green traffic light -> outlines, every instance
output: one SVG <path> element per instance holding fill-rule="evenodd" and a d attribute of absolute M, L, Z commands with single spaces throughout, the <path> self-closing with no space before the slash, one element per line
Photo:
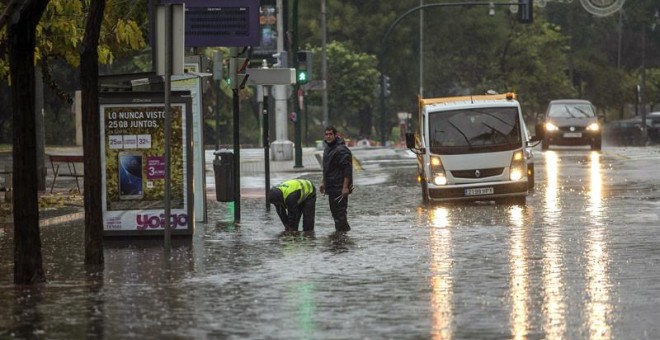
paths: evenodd
<path fill-rule="evenodd" d="M 298 75 L 298 82 L 301 83 L 306 83 L 308 78 L 307 79 L 307 74 L 304 72 L 300 72 Z"/>

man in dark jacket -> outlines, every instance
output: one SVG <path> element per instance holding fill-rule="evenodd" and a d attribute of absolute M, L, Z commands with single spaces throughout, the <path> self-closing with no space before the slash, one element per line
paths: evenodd
<path fill-rule="evenodd" d="M 352 171 L 352 154 L 341 137 L 337 134 L 337 130 L 332 126 L 325 127 L 324 139 L 325 147 L 323 157 L 323 177 L 319 188 L 321 193 L 329 195 L 329 202 L 330 210 L 334 220 L 336 232 L 346 232 L 351 229 L 347 220 L 348 195 L 351 193 L 353 180 Z"/>
<path fill-rule="evenodd" d="M 297 231 L 301 216 L 303 219 L 303 231 L 313 231 L 314 227 L 316 196 L 316 191 L 314 185 L 308 180 L 298 179 L 288 180 L 270 189 L 268 200 L 274 205 L 277 213 L 285 227 L 285 231 Z"/>

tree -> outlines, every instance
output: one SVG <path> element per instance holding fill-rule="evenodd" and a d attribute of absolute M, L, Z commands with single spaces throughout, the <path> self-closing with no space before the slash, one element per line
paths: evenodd
<path fill-rule="evenodd" d="M 603 111 L 619 111 L 623 105 L 633 100 L 629 86 L 642 64 L 642 34 L 646 28 L 645 58 L 649 101 L 653 101 L 651 70 L 660 66 L 657 56 L 660 46 L 660 19 L 656 19 L 657 0 L 641 0 L 627 3 L 620 13 L 607 17 L 596 17 L 588 13 L 579 2 L 548 2 L 546 7 L 535 7 L 535 21 L 531 24 L 520 24 L 507 7 L 497 6 L 494 17 L 487 15 L 487 6 L 457 6 L 428 8 L 424 10 L 424 96 L 435 97 L 469 93 L 479 93 L 487 89 L 502 91 L 511 90 L 518 92 L 527 112 L 538 112 L 544 109 L 550 99 L 581 96 L 592 101 Z M 340 42 L 354 52 L 378 55 L 383 51 L 382 70 L 391 78 L 392 96 L 387 99 L 388 126 L 397 120 L 393 113 L 399 111 L 415 111 L 418 88 L 420 55 L 419 16 L 411 14 L 400 22 L 383 43 L 383 35 L 397 17 L 420 4 L 418 0 L 386 1 L 367 0 L 348 3 L 336 0 L 327 0 L 327 40 Z M 319 4 L 313 1 L 300 3 L 301 45 L 320 46 Z M 620 17 L 623 27 L 620 40 L 618 27 Z M 329 98 L 337 96 L 331 92 Z"/>
<path fill-rule="evenodd" d="M 13 203 L 14 225 L 14 284 L 32 284 L 45 282 L 46 278 L 43 269 L 42 261 L 37 189 L 37 173 L 34 98 L 35 79 L 34 68 L 36 29 L 39 21 L 48 3 L 48 0 L 27 0 L 20 6 L 15 7 L 8 25 L 9 55 L 14 129 L 13 136 L 13 173 L 16 188 Z"/>
<path fill-rule="evenodd" d="M 122 56 L 145 45 L 141 28 L 129 15 L 146 20 L 146 10 L 134 11 L 135 3 L 145 4 L 144 0 L 136 2 L 114 2 L 104 21 L 105 0 L 93 1 L 37 0 L 24 2 L 11 1 L 4 7 L 0 3 L 0 53 L 4 54 L 5 46 L 9 46 L 9 63 L 0 57 L 0 79 L 12 81 L 11 91 L 13 111 L 13 137 L 14 179 L 16 190 L 14 203 L 15 239 L 15 282 L 24 284 L 46 281 L 42 267 L 41 246 L 38 223 L 37 187 L 34 180 L 37 176 L 34 104 L 34 60 L 41 67 L 49 85 L 55 89 L 60 85 L 50 76 L 48 60 L 62 59 L 73 67 L 81 66 L 81 78 L 83 83 L 85 122 L 90 128 L 85 128 L 85 155 L 98 155 L 99 132 L 98 111 L 98 63 L 111 63 L 115 55 Z M 102 244 L 101 194 L 98 185 L 100 181 L 100 160 L 95 157 L 86 157 L 85 187 L 86 231 L 86 264 L 98 265 L 103 263 Z M 86 3 L 90 5 L 84 40 L 80 35 Z M 7 31 L 1 30 L 12 17 L 19 20 L 9 22 Z M 48 18 L 40 21 L 45 12 Z M 82 52 L 77 52 L 82 43 Z"/>
<path fill-rule="evenodd" d="M 81 63 L 80 74 L 82 92 L 83 132 L 83 143 L 84 155 L 100 155 L 100 127 L 98 75 L 98 62 L 99 58 L 98 49 L 99 39 L 105 6 L 105 0 L 91 0 L 85 29 L 85 33 L 82 43 L 80 58 Z M 103 226 L 101 202 L 102 198 L 101 186 L 98 184 L 102 182 L 100 157 L 84 157 L 85 172 L 84 177 L 85 234 L 85 264 L 89 267 L 95 267 L 102 266 L 104 261 L 103 252 Z"/>
<path fill-rule="evenodd" d="M 330 120 L 333 125 L 341 126 L 343 131 L 366 137 L 372 135 L 372 113 L 378 87 L 379 75 L 376 65 L 376 60 L 375 56 L 352 51 L 342 43 L 334 41 L 327 45 L 328 73 L 328 85 L 330 93 L 328 106 Z M 320 48 L 313 49 L 315 58 L 320 58 Z M 358 122 L 356 131 L 354 122 Z"/>

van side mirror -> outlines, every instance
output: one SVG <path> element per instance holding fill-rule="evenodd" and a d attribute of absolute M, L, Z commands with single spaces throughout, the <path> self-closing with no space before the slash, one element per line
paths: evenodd
<path fill-rule="evenodd" d="M 406 147 L 409 149 L 414 149 L 416 146 L 415 136 L 414 133 L 407 132 L 409 133 L 405 133 Z"/>

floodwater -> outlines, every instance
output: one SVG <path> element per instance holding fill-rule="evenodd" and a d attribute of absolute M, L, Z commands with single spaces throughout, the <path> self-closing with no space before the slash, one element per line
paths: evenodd
<path fill-rule="evenodd" d="M 282 235 L 283 228 L 273 209 L 267 213 L 262 195 L 246 195 L 241 202 L 241 225 L 234 226 L 231 203 L 209 202 L 209 224 L 199 224 L 192 239 L 175 239 L 172 251 L 166 255 L 161 240 L 117 241 L 106 243 L 104 272 L 87 274 L 83 268 L 83 229 L 80 222 L 42 228 L 44 262 L 49 284 L 23 289 L 12 284 L 11 230 L 0 234 L 0 338 L 43 339 L 115 338 L 222 339 L 482 339 L 486 338 L 651 339 L 660 337 L 660 267 L 657 181 L 653 171 L 659 156 L 630 157 L 624 149 L 604 149 L 602 153 L 569 149 L 536 153 L 536 186 L 525 206 L 484 203 L 457 205 L 422 205 L 413 162 L 363 162 L 365 168 L 355 174 L 356 189 L 348 202 L 351 231 L 346 235 L 335 235 L 325 198 L 318 197 L 315 235 Z M 301 174 L 318 184 L 319 173 Z M 260 179 L 247 177 L 241 180 L 247 187 Z"/>

